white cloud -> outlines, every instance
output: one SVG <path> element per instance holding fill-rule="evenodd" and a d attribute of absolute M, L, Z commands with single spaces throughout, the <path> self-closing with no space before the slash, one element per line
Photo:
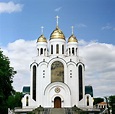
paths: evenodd
<path fill-rule="evenodd" d="M 59 12 L 62 8 L 63 7 L 59 7 L 54 10 L 54 11 Z"/>
<path fill-rule="evenodd" d="M 84 57 L 84 62 L 86 67 L 85 80 L 85 84 L 88 85 L 92 85 L 94 89 L 94 97 L 97 96 L 104 96 L 111 95 L 115 94 L 115 71 L 115 45 L 102 43 L 95 42 L 91 41 L 92 42 L 87 42 L 83 40 L 82 40 L 80 41 L 79 42 L 79 54 L 83 59 Z M 32 57 L 33 57 L 37 55 L 36 45 L 35 41 L 26 41 L 22 39 L 20 39 L 16 41 L 8 44 L 8 46 L 1 49 L 3 50 L 5 55 L 6 55 L 10 58 L 11 64 L 11 66 L 13 66 L 17 72 L 16 76 L 14 76 L 14 81 L 13 85 L 15 89 L 21 91 L 23 86 L 26 85 L 30 85 L 30 69 L 29 65 L 30 65 L 32 61 Z"/>
<path fill-rule="evenodd" d="M 101 30 L 113 30 L 114 32 L 115 28 L 115 27 L 114 27 L 109 24 L 107 24 L 107 25 L 102 27 Z"/>
<path fill-rule="evenodd" d="M 14 77 L 14 81 L 13 85 L 16 90 L 21 91 L 23 86 L 26 85 L 30 85 L 30 66 L 29 66 L 31 62 L 33 57 L 36 56 L 37 52 L 36 54 L 36 41 L 26 41 L 22 39 L 18 39 L 20 40 L 16 40 L 15 42 L 9 43 L 7 47 L 4 47 L 2 48 L 5 55 L 9 57 L 11 64 L 12 68 L 13 66 L 17 72 L 17 73 Z"/>
<path fill-rule="evenodd" d="M 86 75 L 85 77 L 86 81 L 85 81 L 87 85 L 92 85 L 94 89 L 94 95 L 97 96 L 106 96 L 110 95 L 115 94 L 115 75 L 114 77 L 115 71 L 115 45 L 100 43 L 96 42 L 92 42 L 85 45 L 81 46 L 80 45 L 80 50 L 79 52 L 80 54 L 84 59 L 86 67 Z"/>
<path fill-rule="evenodd" d="M 18 12 L 22 11 L 23 5 L 21 4 L 15 4 L 14 2 L 10 1 L 9 2 L 5 3 L 7 2 L 0 2 L 0 13 L 7 13 Z"/>
<path fill-rule="evenodd" d="M 81 28 L 86 28 L 88 26 L 82 23 L 79 24 L 77 24 L 76 27 Z"/>

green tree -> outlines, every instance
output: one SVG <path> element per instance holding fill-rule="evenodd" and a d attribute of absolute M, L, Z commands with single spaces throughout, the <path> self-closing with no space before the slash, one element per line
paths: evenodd
<path fill-rule="evenodd" d="M 16 73 L 16 71 L 14 71 L 14 68 L 10 66 L 10 63 L 9 58 L 4 55 L 3 54 L 3 50 L 2 52 L 0 48 L 0 111 L 2 114 L 6 114 L 7 112 L 7 103 L 6 102 L 8 98 L 14 91 L 12 84 L 13 82 L 13 77 Z"/>
<path fill-rule="evenodd" d="M 99 103 L 104 101 L 104 98 L 94 98 L 94 105 L 98 104 Z"/>
<path fill-rule="evenodd" d="M 21 107 L 22 105 L 21 101 L 22 97 L 22 93 L 18 92 L 15 92 L 15 94 L 9 96 L 7 102 L 7 104 L 8 108 L 13 109 L 16 107 Z"/>
<path fill-rule="evenodd" d="M 113 96 L 109 96 L 109 103 L 112 109 L 112 114 L 115 114 L 115 95 L 111 95 Z"/>

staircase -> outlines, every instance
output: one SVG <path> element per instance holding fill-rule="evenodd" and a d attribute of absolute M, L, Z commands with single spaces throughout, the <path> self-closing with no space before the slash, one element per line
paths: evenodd
<path fill-rule="evenodd" d="M 61 108 L 53 108 L 50 110 L 50 114 L 65 114 L 65 109 Z"/>

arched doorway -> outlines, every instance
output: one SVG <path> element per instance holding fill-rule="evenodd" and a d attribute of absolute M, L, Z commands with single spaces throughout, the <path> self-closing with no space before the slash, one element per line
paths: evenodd
<path fill-rule="evenodd" d="M 54 108 L 61 108 L 61 98 L 59 97 L 55 97 L 54 102 Z"/>

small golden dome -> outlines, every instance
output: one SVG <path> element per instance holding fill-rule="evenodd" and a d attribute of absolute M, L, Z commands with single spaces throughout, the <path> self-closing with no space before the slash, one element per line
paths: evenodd
<path fill-rule="evenodd" d="M 73 34 L 69 37 L 68 42 L 78 42 L 77 38 L 73 35 L 75 34 Z"/>
<path fill-rule="evenodd" d="M 37 39 L 37 42 L 47 42 L 47 41 L 43 34 Z"/>
<path fill-rule="evenodd" d="M 55 30 L 52 32 L 50 36 L 50 40 L 53 39 L 64 39 L 65 41 L 65 37 L 63 33 L 58 27 L 58 25 Z"/>

